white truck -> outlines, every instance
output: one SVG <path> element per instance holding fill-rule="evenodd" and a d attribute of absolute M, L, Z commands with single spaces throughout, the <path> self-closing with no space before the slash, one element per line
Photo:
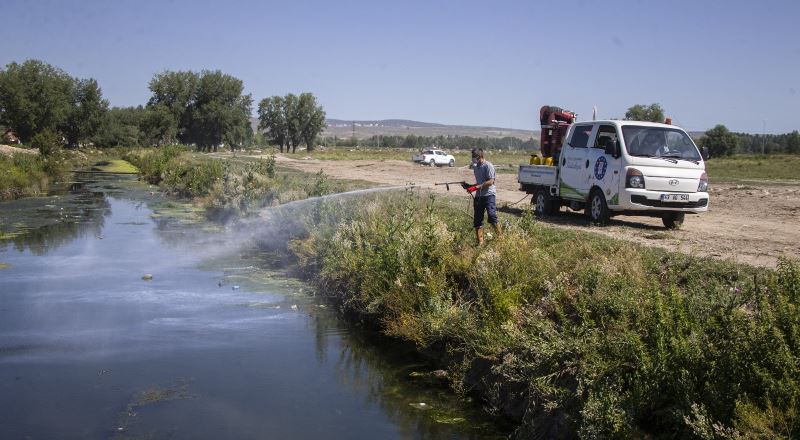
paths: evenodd
<path fill-rule="evenodd" d="M 442 166 L 446 165 L 452 168 L 455 164 L 455 160 L 454 156 L 441 150 L 433 149 L 421 151 L 420 154 L 412 156 L 412 161 L 418 163 L 429 165 L 432 167 L 437 166 Z"/>
<path fill-rule="evenodd" d="M 564 205 L 575 211 L 583 209 L 594 223 L 603 225 L 613 215 L 640 215 L 661 217 L 665 227 L 672 229 L 681 227 L 686 213 L 699 213 L 707 211 L 709 204 L 708 181 L 703 159 L 695 144 L 685 131 L 673 125 L 646 122 L 611 120 L 607 121 L 576 122 L 570 125 L 559 155 L 555 156 L 553 166 L 541 165 L 521 165 L 517 177 L 523 191 L 533 195 L 532 206 L 537 216 L 553 215 Z"/>

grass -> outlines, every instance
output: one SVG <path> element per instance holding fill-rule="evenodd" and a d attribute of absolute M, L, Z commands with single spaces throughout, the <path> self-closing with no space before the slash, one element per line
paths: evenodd
<path fill-rule="evenodd" d="M 141 178 L 153 184 L 157 184 L 180 197 L 191 199 L 212 218 L 222 220 L 247 214 L 259 208 L 366 186 L 357 182 L 341 181 L 332 181 L 321 172 L 311 176 L 297 171 L 280 169 L 273 158 L 261 159 L 235 158 L 225 160 L 194 152 L 179 146 L 170 146 L 165 148 L 132 150 L 125 155 L 126 159 L 141 170 Z"/>
<path fill-rule="evenodd" d="M 800 155 L 777 155 L 763 156 L 741 155 L 736 156 L 709 159 L 706 163 L 706 168 L 709 176 L 712 181 L 731 182 L 749 180 L 775 180 L 800 181 Z"/>
<path fill-rule="evenodd" d="M 420 351 L 433 355 L 447 371 L 455 389 L 479 394 L 489 406 L 518 420 L 518 437 L 657 438 L 791 437 L 800 435 L 800 363 L 800 263 L 784 259 L 775 272 L 631 245 L 627 242 L 544 226 L 528 215 L 508 223 L 504 236 L 476 249 L 467 216 L 448 202 L 409 195 L 363 199 L 357 206 L 317 208 L 327 215 L 307 216 L 307 233 L 289 244 L 298 268 L 349 315 L 378 327 L 384 334 L 416 344 Z"/>

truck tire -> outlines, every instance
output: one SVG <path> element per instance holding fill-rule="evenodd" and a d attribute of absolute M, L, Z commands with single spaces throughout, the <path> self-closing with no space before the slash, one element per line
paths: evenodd
<path fill-rule="evenodd" d="M 452 158 L 449 162 L 449 167 L 452 167 L 450 168 L 454 167 L 455 162 L 454 161 Z"/>
<path fill-rule="evenodd" d="M 434 159 L 431 159 L 429 164 L 431 168 L 432 167 L 435 167 L 436 164 Z"/>
<path fill-rule="evenodd" d="M 531 201 L 534 214 L 539 218 L 543 218 L 552 214 L 553 212 L 553 201 L 547 189 L 543 188 L 538 188 L 534 193 Z"/>
<path fill-rule="evenodd" d="M 662 221 L 666 229 L 676 230 L 681 228 L 683 224 L 685 217 L 685 213 L 681 212 L 676 212 L 670 211 L 662 214 Z"/>
<path fill-rule="evenodd" d="M 604 194 L 598 189 L 594 189 L 590 194 L 589 202 L 585 209 L 592 223 L 602 226 L 607 225 L 609 218 L 609 211 Z"/>

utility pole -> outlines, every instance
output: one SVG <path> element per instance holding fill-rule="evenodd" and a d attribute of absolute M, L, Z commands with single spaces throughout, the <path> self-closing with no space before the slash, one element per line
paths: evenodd
<path fill-rule="evenodd" d="M 764 156 L 765 154 L 766 134 L 765 136 L 766 124 L 766 120 L 762 120 L 762 148 L 761 155 Z"/>

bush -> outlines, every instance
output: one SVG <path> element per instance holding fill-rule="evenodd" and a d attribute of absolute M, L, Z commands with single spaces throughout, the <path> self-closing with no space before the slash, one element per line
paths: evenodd
<path fill-rule="evenodd" d="M 38 149 L 41 155 L 45 157 L 57 155 L 61 150 L 61 143 L 58 134 L 49 129 L 45 129 L 33 136 L 31 140 L 31 146 Z"/>
<path fill-rule="evenodd" d="M 521 422 L 517 436 L 604 438 L 657 437 L 749 436 L 773 433 L 788 436 L 800 436 L 800 427 L 796 423 L 800 397 L 800 264 L 784 259 L 775 272 L 644 248 L 587 234 L 556 230 L 539 224 L 526 216 L 509 226 L 504 236 L 479 249 L 470 244 L 468 216 L 438 202 L 408 196 L 364 201 L 332 226 L 310 225 L 306 237 L 294 241 L 290 247 L 307 276 L 346 310 L 378 325 L 385 334 L 411 341 L 446 365 L 457 389 L 478 390 L 489 405 Z"/>

